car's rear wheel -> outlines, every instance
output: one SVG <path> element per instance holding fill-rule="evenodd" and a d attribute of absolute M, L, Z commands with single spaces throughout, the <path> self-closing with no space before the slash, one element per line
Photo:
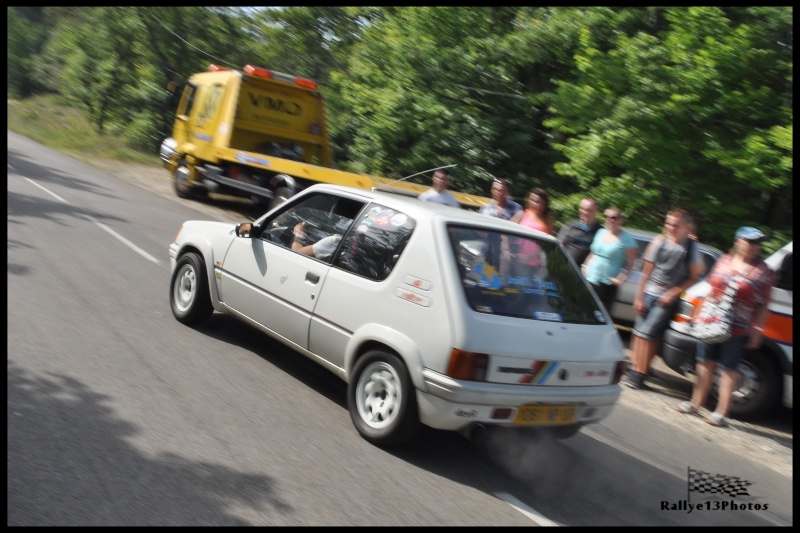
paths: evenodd
<path fill-rule="evenodd" d="M 213 313 L 213 307 L 210 298 L 209 286 L 203 259 L 197 253 L 189 252 L 179 257 L 172 275 L 170 286 L 170 303 L 173 314 L 178 321 L 188 325 L 198 324 L 208 318 Z"/>
<path fill-rule="evenodd" d="M 356 363 L 348 388 L 347 396 L 349 413 L 357 430 L 364 439 L 378 446 L 388 446 L 405 442 L 415 437 L 420 428 L 415 392 L 407 368 L 397 355 L 381 350 L 373 350 L 363 355 Z"/>

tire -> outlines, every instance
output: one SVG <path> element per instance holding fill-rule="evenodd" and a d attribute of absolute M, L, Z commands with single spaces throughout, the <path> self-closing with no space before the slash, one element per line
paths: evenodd
<path fill-rule="evenodd" d="M 174 185 L 176 194 L 179 198 L 190 199 L 191 186 L 189 184 L 189 179 L 191 175 L 191 169 L 188 163 L 185 159 L 181 159 L 174 172 Z"/>
<path fill-rule="evenodd" d="M 179 257 L 172 275 L 170 285 L 170 303 L 173 314 L 177 320 L 186 325 L 193 325 L 201 323 L 212 314 L 213 308 L 210 298 L 209 285 L 203 259 L 196 253 L 189 252 Z"/>
<path fill-rule="evenodd" d="M 781 393 L 781 372 L 768 353 L 760 351 L 746 351 L 739 368 L 740 376 L 739 385 L 733 394 L 730 410 L 731 417 L 739 419 L 755 419 L 766 414 L 778 404 Z M 712 401 L 717 401 L 717 391 L 716 386 L 712 392 Z"/>
<path fill-rule="evenodd" d="M 290 188 L 283 186 L 276 188 L 273 193 L 273 197 L 269 203 L 269 211 L 283 204 L 293 195 L 293 191 Z"/>
<path fill-rule="evenodd" d="M 365 440 L 377 446 L 391 446 L 409 441 L 417 435 L 421 427 L 419 420 L 415 392 L 408 370 L 398 356 L 381 350 L 374 350 L 366 353 L 357 361 L 348 387 L 347 396 L 348 409 L 356 429 Z"/>

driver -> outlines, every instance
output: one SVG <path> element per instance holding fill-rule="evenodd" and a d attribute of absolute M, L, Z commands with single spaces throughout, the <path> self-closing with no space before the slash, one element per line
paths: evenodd
<path fill-rule="evenodd" d="M 311 244 L 305 244 L 306 235 L 305 234 L 305 222 L 301 222 L 294 227 L 294 238 L 291 245 L 291 250 L 323 260 L 327 260 L 333 254 L 341 239 L 341 235 L 335 234 L 321 239 L 315 243 Z"/>

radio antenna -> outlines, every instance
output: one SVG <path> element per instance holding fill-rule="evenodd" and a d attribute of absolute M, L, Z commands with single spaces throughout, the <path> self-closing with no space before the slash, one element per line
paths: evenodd
<path fill-rule="evenodd" d="M 437 167 L 418 172 L 414 174 L 395 180 L 394 180 L 387 184 L 382 186 L 391 186 L 392 184 L 400 182 L 416 176 L 422 174 L 429 172 L 447 168 L 456 167 L 458 164 L 449 165 Z M 379 189 L 380 185 L 379 187 L 373 187 L 373 190 Z"/>

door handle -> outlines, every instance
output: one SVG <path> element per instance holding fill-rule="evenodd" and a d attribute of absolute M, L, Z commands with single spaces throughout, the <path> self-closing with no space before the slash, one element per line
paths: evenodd
<path fill-rule="evenodd" d="M 312 282 L 310 283 L 316 284 L 319 280 L 320 279 L 319 275 L 315 274 L 311 272 L 307 272 L 305 278 L 306 280 Z"/>

